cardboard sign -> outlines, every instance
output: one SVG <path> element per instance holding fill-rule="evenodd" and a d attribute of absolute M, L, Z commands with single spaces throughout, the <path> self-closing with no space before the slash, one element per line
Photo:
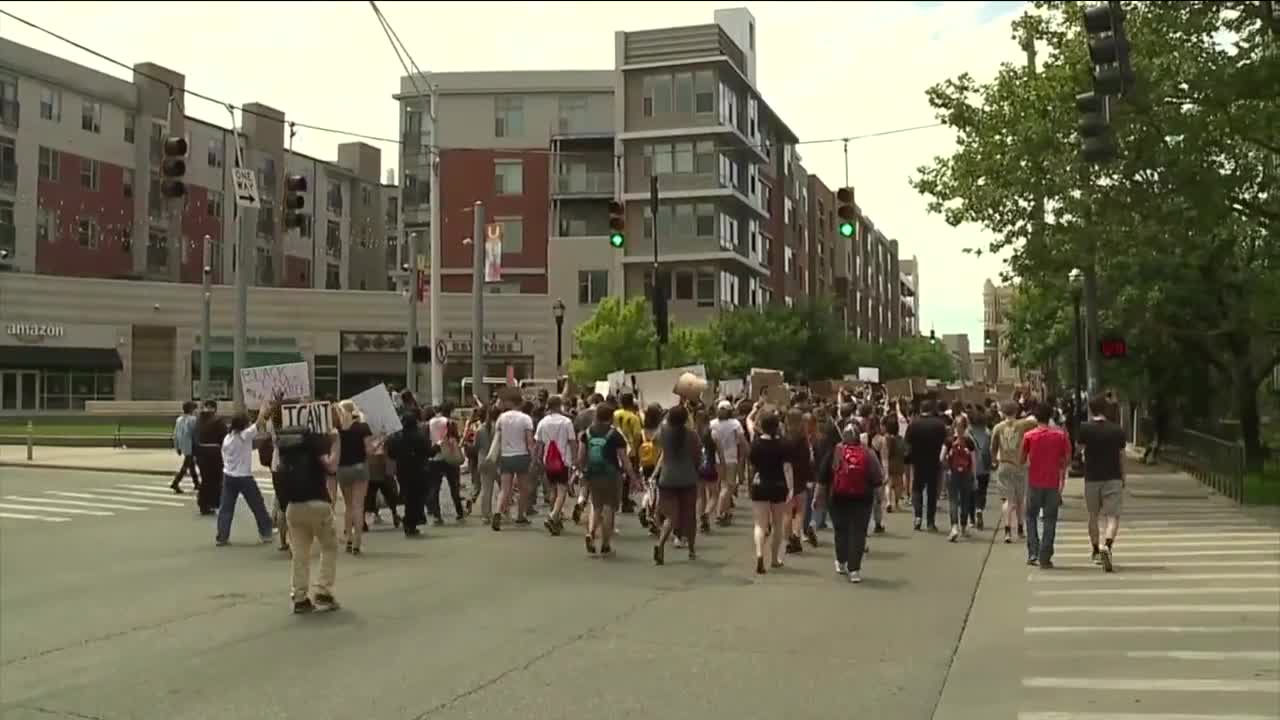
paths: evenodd
<path fill-rule="evenodd" d="M 879 383 L 880 381 L 879 368 L 873 367 L 858 367 L 858 379 L 864 382 L 873 383 Z"/>
<path fill-rule="evenodd" d="M 762 395 L 765 403 L 779 409 L 786 407 L 789 401 L 789 392 L 786 386 L 781 384 L 767 386 Z"/>
<path fill-rule="evenodd" d="M 837 385 L 835 381 L 829 380 L 821 380 L 810 383 L 809 389 L 812 396 L 818 398 L 831 398 L 835 396 L 837 391 Z"/>
<path fill-rule="evenodd" d="M 782 386 L 784 383 L 784 375 L 782 371 L 772 369 L 760 368 L 752 368 L 750 372 L 749 381 L 749 390 L 752 399 L 758 399 L 764 395 L 767 389 L 772 386 Z"/>
<path fill-rule="evenodd" d="M 909 398 L 913 396 L 913 383 L 911 377 L 885 381 L 886 390 L 890 398 Z"/>
<path fill-rule="evenodd" d="M 723 398 L 729 398 L 740 399 L 743 395 L 745 388 L 745 382 L 741 379 L 720 380 L 719 387 L 719 395 Z"/>
<path fill-rule="evenodd" d="M 365 417 L 365 420 L 375 434 L 388 435 L 400 431 L 402 426 L 385 384 L 379 384 L 350 398 Z"/>
<path fill-rule="evenodd" d="M 287 405 L 281 406 L 283 426 L 306 426 L 316 432 L 327 434 L 333 430 L 331 404 L 327 401 L 310 403 Z"/>
<path fill-rule="evenodd" d="M 256 409 L 279 394 L 286 400 L 305 400 L 312 397 L 311 378 L 309 367 L 306 362 L 293 363 L 241 369 L 241 379 L 246 409 Z"/>

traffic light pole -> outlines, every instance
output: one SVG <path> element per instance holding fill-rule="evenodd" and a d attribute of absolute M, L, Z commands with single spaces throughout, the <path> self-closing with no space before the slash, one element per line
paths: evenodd
<path fill-rule="evenodd" d="M 235 226 L 235 307 L 233 342 L 233 399 L 236 410 L 242 413 L 245 409 L 242 381 L 242 370 L 246 364 L 247 338 L 247 313 L 249 280 L 253 261 L 252 254 L 246 251 L 243 229 L 243 215 L 237 203 L 234 209 L 233 222 Z M 236 167 L 245 168 L 244 157 L 240 134 L 235 119 L 233 110 L 228 105 L 228 110 L 232 117 L 233 134 L 236 145 Z M 210 342 L 205 338 L 206 345 Z"/>
<path fill-rule="evenodd" d="M 205 234 L 202 241 L 202 303 L 201 326 L 200 367 L 200 401 L 206 401 L 210 398 L 211 322 L 212 251 L 212 239 L 210 235 Z"/>
<path fill-rule="evenodd" d="M 438 92 L 436 84 L 432 83 L 430 89 L 430 113 L 432 132 L 430 207 L 430 244 L 429 328 L 431 361 L 430 366 L 431 402 L 437 406 L 444 401 L 443 384 L 443 363 L 438 361 L 435 349 L 440 336 L 441 267 L 442 263 L 441 253 L 442 211 L 440 204 L 441 155 L 439 151 Z M 473 347 L 481 341 L 473 336 Z M 480 235 L 473 239 L 480 243 Z"/>
<path fill-rule="evenodd" d="M 661 285 L 659 269 L 659 187 L 657 175 L 650 175 L 650 201 L 653 233 L 653 292 L 652 303 L 655 314 L 655 322 L 660 318 L 659 314 L 660 295 L 663 291 Z M 655 369 L 662 369 L 662 335 L 660 327 L 655 334 L 655 354 L 656 362 Z"/>
<path fill-rule="evenodd" d="M 483 314 L 484 294 L 483 294 L 486 234 L 485 229 L 485 207 L 483 202 L 475 201 L 473 208 L 473 231 L 472 235 L 473 255 L 472 290 L 473 309 L 471 355 L 472 394 L 482 402 L 487 402 L 487 387 L 484 381 L 483 358 L 483 339 L 484 327 Z"/>

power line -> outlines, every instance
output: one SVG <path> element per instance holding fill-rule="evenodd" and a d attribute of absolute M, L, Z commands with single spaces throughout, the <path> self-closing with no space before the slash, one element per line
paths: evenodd
<path fill-rule="evenodd" d="M 138 70 L 131 65 L 33 22 L 0 8 L 0 14 L 100 59 L 164 86 L 174 92 L 179 89 L 164 79 Z M 549 155 L 559 157 L 598 157 L 605 155 L 621 156 L 611 151 L 604 152 L 565 150 L 544 148 L 513 149 L 490 147 L 452 146 L 443 148 L 425 145 L 421 146 L 433 154 L 442 150 L 457 151 L 496 152 L 512 155 Z M 944 123 L 933 123 L 839 137 L 797 141 L 794 145 L 815 145 L 851 142 L 941 127 Z M 288 120 L 294 127 L 400 146 L 410 144 L 399 138 L 390 138 L 354 131 Z M 416 74 L 408 70 L 410 65 L 417 71 L 417 66 L 405 48 L 408 65 L 397 46 L 398 37 L 372 0 L 371 4 L 402 66 L 417 88 L 417 76 L 426 75 L 419 70 Z M 193 90 L 183 87 L 184 94 L 249 115 L 278 122 L 279 118 L 245 108 Z M 768 152 L 777 146 L 767 142 L 716 145 L 712 147 L 715 152 L 749 149 Z"/>

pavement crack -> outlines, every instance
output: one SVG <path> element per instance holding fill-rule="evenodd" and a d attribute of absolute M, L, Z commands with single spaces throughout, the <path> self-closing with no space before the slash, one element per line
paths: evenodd
<path fill-rule="evenodd" d="M 72 718 L 76 718 L 82 720 L 106 720 L 104 716 L 85 714 L 72 711 L 60 710 L 30 705 L 17 705 L 16 708 L 33 711 L 46 714 Z"/>

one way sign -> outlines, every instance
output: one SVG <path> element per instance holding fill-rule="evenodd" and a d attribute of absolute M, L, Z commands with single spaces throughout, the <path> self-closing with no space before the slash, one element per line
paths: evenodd
<path fill-rule="evenodd" d="M 233 173 L 234 188 L 237 206 L 256 209 L 260 207 L 260 198 L 257 186 L 256 172 L 252 169 L 234 168 Z"/>

